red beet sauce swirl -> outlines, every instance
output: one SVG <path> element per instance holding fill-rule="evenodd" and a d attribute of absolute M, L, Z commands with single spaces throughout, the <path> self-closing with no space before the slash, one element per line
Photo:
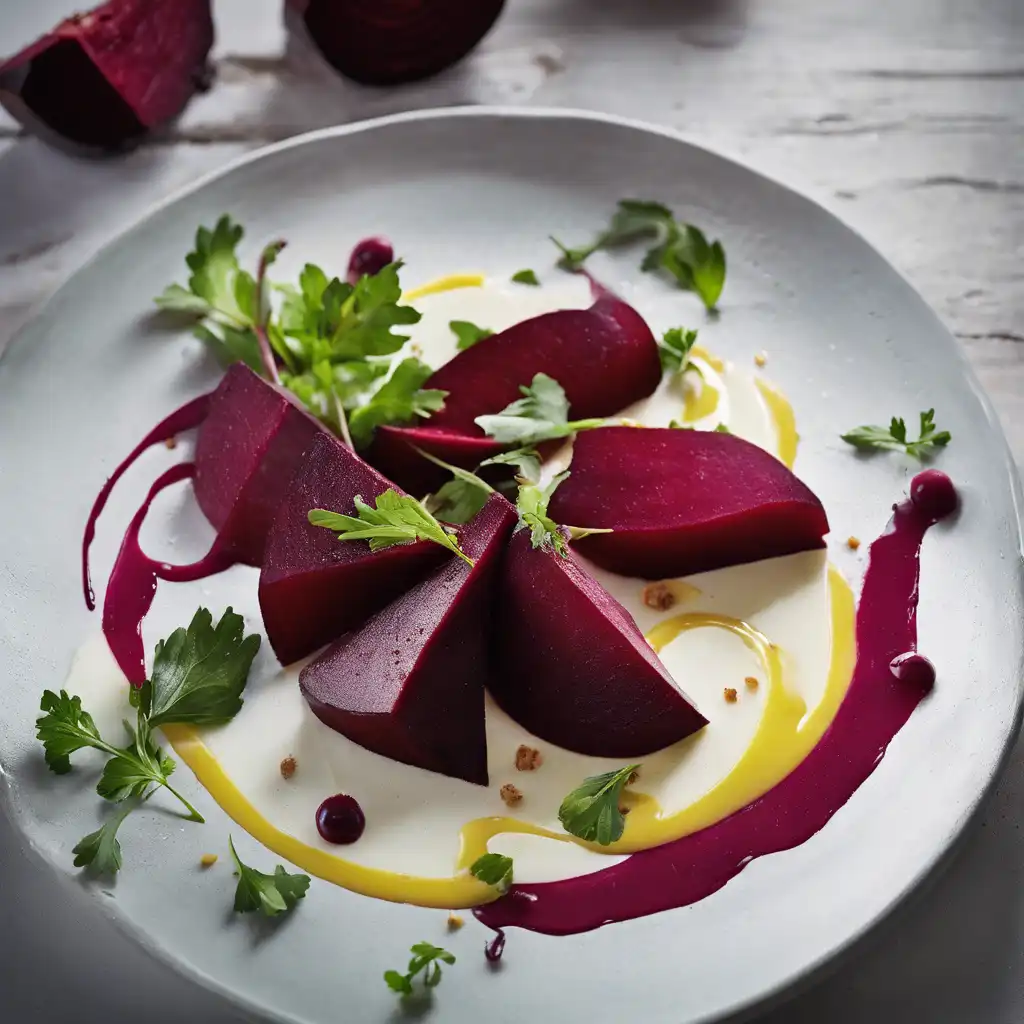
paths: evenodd
<path fill-rule="evenodd" d="M 935 678 L 926 659 L 916 653 L 920 546 L 929 527 L 956 510 L 956 491 L 946 474 L 929 469 L 912 479 L 910 499 L 895 507 L 889 529 L 872 545 L 856 619 L 857 660 L 850 686 L 836 716 L 819 743 L 788 777 L 747 807 L 705 829 L 659 847 L 637 853 L 613 867 L 581 877 L 552 883 L 514 885 L 502 899 L 474 910 L 479 920 L 503 937 L 502 929 L 513 926 L 553 935 L 572 934 L 694 903 L 718 891 L 754 858 L 799 846 L 820 830 L 876 768 L 891 741 L 929 691 Z"/>

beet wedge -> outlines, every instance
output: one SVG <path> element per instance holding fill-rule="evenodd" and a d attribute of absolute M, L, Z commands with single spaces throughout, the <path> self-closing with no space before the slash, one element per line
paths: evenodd
<path fill-rule="evenodd" d="M 331 530 L 309 524 L 308 511 L 317 507 L 348 514 L 353 513 L 356 494 L 369 503 L 393 485 L 334 437 L 325 433 L 316 438 L 278 508 L 267 541 L 259 585 L 259 598 L 267 635 L 278 659 L 285 665 L 307 655 L 346 632 L 353 630 L 451 555 L 440 545 L 425 541 L 389 547 L 372 553 L 367 542 L 341 542 Z"/>
<path fill-rule="evenodd" d="M 287 393 L 268 383 L 242 363 L 231 365 L 212 397 L 209 412 L 196 440 L 195 494 L 201 509 L 216 530 L 223 549 L 245 564 L 260 566 L 270 525 L 307 450 L 316 436 L 330 436 L 323 425 L 296 405 Z"/>
<path fill-rule="evenodd" d="M 111 0 L 89 12 L 72 16 L 24 50 L 0 64 L 0 102 L 19 121 L 43 135 L 92 148 L 117 149 L 136 140 L 149 129 L 177 115 L 206 77 L 206 58 L 214 40 L 210 0 Z"/>
<path fill-rule="evenodd" d="M 314 713 L 327 725 L 364 747 L 394 760 L 482 785 L 488 785 L 484 693 L 492 619 L 493 589 L 505 544 L 517 517 L 511 505 L 499 495 L 492 495 L 482 510 L 460 532 L 460 544 L 475 565 L 452 558 L 407 593 L 377 613 L 359 629 L 344 636 L 303 669 L 300 675 L 301 690 Z"/>
<path fill-rule="evenodd" d="M 428 428 L 383 428 L 368 457 L 383 473 L 414 490 L 431 490 L 446 479 L 444 470 L 415 470 L 407 444 L 415 444 L 449 462 L 468 468 L 502 448 L 487 438 L 474 421 L 480 415 L 497 413 L 521 397 L 520 386 L 530 384 L 537 373 L 545 373 L 562 384 L 574 419 L 608 416 L 653 393 L 662 377 L 657 345 L 648 326 L 634 308 L 605 292 L 586 310 L 562 310 L 531 318 L 483 340 L 459 354 L 433 374 L 423 386 L 447 391 L 444 408 L 430 416 Z M 475 443 L 453 441 L 452 433 L 474 439 Z"/>
<path fill-rule="evenodd" d="M 578 551 L 603 568 L 623 575 L 654 579 L 680 576 L 821 547 L 829 526 L 824 508 L 814 493 L 770 453 L 738 437 L 723 433 L 686 430 L 609 427 L 582 433 L 576 438 L 570 475 L 553 495 L 548 512 L 556 522 L 614 530 L 609 534 L 593 535 L 576 542 Z"/>
<path fill-rule="evenodd" d="M 707 721 L 673 682 L 627 611 L 569 555 L 563 558 L 547 547 L 533 548 L 528 530 L 519 530 L 509 543 L 499 588 L 492 674 L 489 688 L 496 701 L 515 721 L 536 735 L 563 748 L 591 756 L 629 758 L 647 755 L 682 739 L 703 727 Z"/>

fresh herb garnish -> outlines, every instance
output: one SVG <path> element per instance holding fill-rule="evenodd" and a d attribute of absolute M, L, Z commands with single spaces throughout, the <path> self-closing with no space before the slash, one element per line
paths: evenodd
<path fill-rule="evenodd" d="M 494 488 L 474 472 L 448 463 L 434 455 L 413 445 L 417 453 L 431 462 L 453 474 L 453 478 L 425 499 L 424 503 L 429 512 L 448 524 L 462 524 L 468 522 L 481 510 L 491 494 L 496 492 Z"/>
<path fill-rule="evenodd" d="M 680 328 L 672 328 L 665 332 L 658 344 L 659 354 L 663 373 L 670 374 L 678 374 L 684 372 L 689 365 L 690 353 L 697 339 L 697 331 Z"/>
<path fill-rule="evenodd" d="M 513 861 L 511 857 L 495 853 L 486 853 L 474 861 L 469 871 L 477 878 L 484 883 L 494 887 L 503 893 L 509 888 L 513 880 Z"/>
<path fill-rule="evenodd" d="M 203 817 L 168 781 L 176 762 L 157 745 L 152 732 L 158 726 L 173 723 L 210 724 L 228 722 L 242 706 L 241 693 L 260 642 L 259 635 L 243 636 L 243 619 L 228 608 L 215 628 L 209 611 L 200 607 L 187 630 L 179 629 L 157 645 L 152 678 L 130 692 L 129 699 L 137 714 L 134 726 L 126 721 L 127 745 L 119 747 L 104 739 L 78 696 L 45 690 L 39 707 L 44 714 L 36 720 L 37 738 L 43 743 L 46 763 L 56 775 L 71 771 L 71 755 L 84 748 L 96 749 L 109 756 L 96 787 L 98 795 L 121 806 L 99 830 L 83 838 L 74 849 L 76 867 L 90 865 L 99 872 L 114 873 L 121 867 L 121 850 L 116 834 L 125 817 L 162 787 L 177 798 L 188 812 L 188 820 L 203 822 Z"/>
<path fill-rule="evenodd" d="M 512 465 L 517 467 L 516 480 L 521 483 L 538 483 L 540 478 L 541 460 L 539 453 L 533 448 L 527 446 L 498 454 L 481 462 L 478 468 L 489 465 Z"/>
<path fill-rule="evenodd" d="M 726 273 L 726 259 L 720 241 L 709 243 L 702 231 L 693 225 L 676 221 L 673 212 L 663 204 L 651 201 L 626 199 L 620 201 L 608 227 L 589 245 L 571 249 L 552 239 L 562 252 L 560 265 L 571 270 L 578 270 L 590 255 L 598 250 L 612 248 L 643 238 L 654 241 L 642 261 L 641 269 L 645 271 L 660 271 L 671 275 L 681 288 L 696 292 L 709 310 L 714 308 L 723 289 Z"/>
<path fill-rule="evenodd" d="M 526 528 L 530 530 L 532 547 L 536 548 L 551 547 L 562 557 L 567 557 L 566 539 L 559 526 L 548 514 L 548 506 L 555 489 L 571 474 L 566 470 L 554 476 L 544 487 L 534 484 L 521 484 L 516 505 L 519 513 L 520 521 L 516 529 Z"/>
<path fill-rule="evenodd" d="M 482 328 L 472 322 L 461 320 L 451 320 L 448 325 L 457 338 L 457 350 L 462 351 L 471 347 L 480 341 L 493 335 L 494 331 L 486 328 Z"/>
<path fill-rule="evenodd" d="M 382 425 L 408 423 L 417 418 L 426 418 L 443 407 L 447 392 L 437 389 L 424 389 L 422 385 L 432 373 L 431 369 L 418 358 L 410 357 L 400 361 L 386 381 L 361 405 L 350 414 L 348 420 L 351 437 L 355 447 L 362 448 L 369 444 L 377 427 Z"/>
<path fill-rule="evenodd" d="M 238 913 L 260 912 L 267 917 L 275 917 L 292 909 L 299 899 L 304 898 L 310 884 L 310 877 L 304 874 L 289 874 L 280 863 L 272 874 L 265 874 L 244 864 L 240 859 L 230 837 L 229 847 L 238 878 L 233 908 Z"/>
<path fill-rule="evenodd" d="M 920 433 L 917 440 L 908 440 L 906 424 L 902 418 L 893 417 L 888 428 L 870 425 L 857 427 L 841 436 L 843 440 L 861 450 L 891 450 L 904 451 L 915 458 L 922 459 L 932 456 L 941 448 L 949 444 L 951 437 L 950 431 L 937 431 L 934 421 L 934 408 L 920 413 Z"/>
<path fill-rule="evenodd" d="M 640 766 L 634 764 L 603 774 L 586 778 L 583 783 L 563 800 L 559 810 L 559 819 L 566 831 L 582 839 L 602 845 L 608 845 L 620 839 L 625 827 L 625 819 L 620 809 L 619 803 L 623 789 Z"/>
<path fill-rule="evenodd" d="M 455 956 L 446 950 L 427 942 L 421 942 L 412 946 L 410 951 L 413 955 L 409 962 L 407 971 L 404 975 L 394 970 L 385 971 L 383 978 L 391 990 L 406 996 L 413 992 L 413 980 L 416 975 L 423 971 L 422 979 L 426 989 L 433 989 L 440 983 L 442 976 L 441 962 L 451 965 L 456 962 Z"/>
<path fill-rule="evenodd" d="M 728 426 L 723 422 L 719 422 L 715 427 L 713 432 L 727 434 L 732 434 L 732 432 Z"/>
<path fill-rule="evenodd" d="M 540 282 L 535 272 L 531 269 L 523 269 L 512 275 L 512 282 L 526 285 L 539 286 Z"/>
<path fill-rule="evenodd" d="M 520 446 L 531 446 L 545 440 L 567 437 L 577 431 L 599 427 L 605 422 L 601 419 L 568 420 L 569 404 L 562 386 L 546 374 L 538 372 L 529 386 L 519 386 L 523 397 L 513 402 L 498 414 L 478 416 L 474 421 L 484 432 L 502 444 L 514 444 Z"/>
<path fill-rule="evenodd" d="M 448 549 L 470 565 L 475 563 L 461 551 L 456 537 L 445 528 L 418 500 L 407 495 L 400 495 L 391 488 L 376 497 L 374 508 L 367 504 L 358 494 L 353 500 L 358 515 L 352 516 L 321 509 L 313 509 L 307 514 L 310 524 L 335 531 L 341 541 L 367 540 L 372 552 L 398 544 L 421 540 L 434 542 Z"/>

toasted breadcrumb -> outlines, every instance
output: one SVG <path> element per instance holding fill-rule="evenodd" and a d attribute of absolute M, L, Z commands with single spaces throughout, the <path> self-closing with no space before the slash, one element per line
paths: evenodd
<path fill-rule="evenodd" d="M 463 927 L 464 923 L 463 917 L 453 912 L 450 912 L 447 921 L 447 926 L 450 931 L 455 931 Z"/>
<path fill-rule="evenodd" d="M 176 448 L 178 443 L 177 437 L 172 435 L 172 436 L 165 439 L 164 444 L 167 449 L 172 450 Z"/>
<path fill-rule="evenodd" d="M 764 367 L 767 361 L 767 357 L 766 353 L 762 352 L 755 355 L 754 360 L 755 364 L 759 367 Z"/>
<path fill-rule="evenodd" d="M 735 703 L 738 698 L 737 689 L 728 687 L 724 689 L 724 697 L 727 703 Z"/>
<path fill-rule="evenodd" d="M 639 777 L 639 771 L 635 770 L 629 775 L 626 781 L 626 786 L 632 785 L 636 782 Z"/>
<path fill-rule="evenodd" d="M 206 853 L 201 856 L 200 860 L 200 864 L 204 869 L 210 867 L 216 863 L 218 859 L 218 855 L 210 853 Z"/>
<path fill-rule="evenodd" d="M 854 536 L 850 536 L 847 541 L 847 545 L 850 549 L 854 551 L 858 550 L 861 545 L 860 539 Z"/>
<path fill-rule="evenodd" d="M 499 794 L 504 803 L 511 807 L 518 805 L 523 800 L 523 795 L 517 787 L 510 783 L 506 783 L 500 787 Z"/>
<path fill-rule="evenodd" d="M 515 756 L 515 766 L 518 771 L 533 771 L 540 767 L 543 763 L 543 757 L 539 750 L 528 746 L 522 743 L 517 749 Z"/>
<path fill-rule="evenodd" d="M 644 604 L 648 607 L 656 610 L 663 611 L 670 609 L 676 604 L 676 597 L 669 585 L 663 582 L 649 584 L 644 587 L 642 599 Z"/>
<path fill-rule="evenodd" d="M 752 691 L 757 689 L 759 685 L 759 681 L 757 677 L 751 676 L 747 676 L 744 681 L 747 688 Z"/>
<path fill-rule="evenodd" d="M 289 755 L 282 760 L 280 764 L 280 772 L 283 779 L 287 780 L 293 777 L 297 768 L 297 762 L 294 756 Z"/>

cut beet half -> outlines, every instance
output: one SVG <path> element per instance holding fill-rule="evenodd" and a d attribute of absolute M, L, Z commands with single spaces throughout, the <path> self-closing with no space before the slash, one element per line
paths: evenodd
<path fill-rule="evenodd" d="M 829 528 L 824 508 L 815 494 L 772 454 L 731 434 L 689 430 L 610 427 L 579 434 L 575 443 L 570 475 L 553 495 L 548 512 L 556 522 L 614 531 L 584 538 L 575 544 L 580 553 L 604 568 L 623 575 L 654 579 L 680 576 L 821 547 Z"/>
<path fill-rule="evenodd" d="M 528 530 L 519 530 L 509 544 L 499 587 L 492 673 L 489 688 L 496 701 L 515 721 L 536 735 L 563 748 L 591 756 L 625 758 L 642 757 L 684 738 L 706 725 L 706 719 L 673 682 L 627 611 L 570 556 L 563 558 L 548 548 L 533 548 Z"/>
<path fill-rule="evenodd" d="M 433 374 L 423 386 L 448 391 L 444 406 L 416 436 L 406 430 L 388 429 L 371 451 L 371 460 L 386 474 L 414 490 L 430 482 L 430 491 L 447 478 L 443 471 L 424 470 L 413 459 L 427 462 L 407 448 L 409 440 L 450 463 L 469 468 L 500 449 L 474 422 L 479 415 L 497 413 L 522 396 L 519 387 L 530 384 L 537 373 L 545 373 L 563 386 L 573 419 L 609 416 L 654 392 L 662 376 L 656 341 L 642 317 L 629 305 L 606 293 L 585 310 L 562 310 L 525 320 L 464 350 Z M 476 441 L 454 442 L 453 433 Z"/>
<path fill-rule="evenodd" d="M 347 514 L 355 513 L 354 497 L 359 494 L 368 504 L 392 485 L 351 450 L 325 432 L 315 440 L 278 509 L 267 540 L 259 586 L 259 598 L 268 639 L 281 663 L 289 664 L 355 628 L 411 586 L 451 555 L 443 546 L 426 541 L 394 546 L 373 552 L 365 541 L 340 541 L 333 531 L 309 524 L 307 512 L 316 507 Z"/>
<path fill-rule="evenodd" d="M 372 85 L 389 85 L 418 80 L 438 73 L 464 57 L 476 46 L 497 19 L 504 5 L 504 0 L 286 0 L 286 8 L 303 19 L 308 36 L 327 61 L 343 75 L 360 83 Z"/>
<path fill-rule="evenodd" d="M 494 494 L 477 516 L 460 531 L 460 547 L 476 563 L 472 566 L 453 558 L 372 618 L 361 628 L 341 638 L 301 671 L 300 686 L 311 709 L 324 723 L 369 750 L 404 763 L 482 785 L 488 784 L 484 697 L 493 607 L 493 586 L 506 542 L 516 518 L 513 507 L 502 497 Z"/>
<path fill-rule="evenodd" d="M 0 100 L 10 113 L 31 129 L 88 147 L 117 148 L 135 140 L 147 130 L 177 115 L 204 79 L 207 56 L 214 40 L 210 0 L 112 0 L 87 13 L 74 15 L 45 36 L 0 65 Z"/>
<path fill-rule="evenodd" d="M 202 511 L 217 530 L 223 549 L 239 560 L 256 567 L 261 564 L 267 534 L 275 513 L 315 436 L 328 436 L 325 426 L 297 406 L 287 393 L 265 381 L 242 363 L 230 367 L 211 399 L 209 413 L 197 437 L 196 456 L 195 494 Z"/>

